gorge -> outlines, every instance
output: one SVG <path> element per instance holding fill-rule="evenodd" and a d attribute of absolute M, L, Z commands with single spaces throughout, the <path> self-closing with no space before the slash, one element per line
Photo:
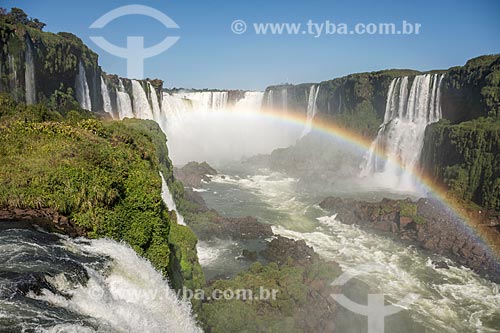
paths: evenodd
<path fill-rule="evenodd" d="M 409 293 L 420 296 L 403 311 L 387 320 L 388 332 L 442 332 L 496 331 L 500 329 L 499 295 L 500 212 L 500 55 L 474 57 L 463 66 L 424 72 L 396 69 L 354 74 L 322 82 L 269 86 L 263 91 L 164 88 L 162 80 L 125 78 L 102 71 L 96 54 L 72 33 L 48 33 L 2 16 L 0 25 L 0 249 L 0 330 L 38 330 L 220 332 L 247 331 L 366 331 L 367 323 L 339 306 L 329 295 L 340 290 L 361 303 L 367 293 L 381 292 L 392 305 Z M 177 291 L 251 288 L 256 291 L 263 286 L 279 290 L 278 299 L 272 301 L 210 300 L 182 299 Z M 340 289 L 329 284 L 344 271 L 361 275 Z M 358 267 L 368 263 L 383 266 L 384 272 L 364 271 Z"/>

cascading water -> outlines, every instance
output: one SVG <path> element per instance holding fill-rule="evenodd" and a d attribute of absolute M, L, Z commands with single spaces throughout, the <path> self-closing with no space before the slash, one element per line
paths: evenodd
<path fill-rule="evenodd" d="M 130 118 L 134 118 L 134 115 L 132 107 L 132 103 L 129 95 L 125 90 L 123 83 L 121 79 L 119 79 L 119 83 L 117 92 L 116 93 L 118 111 L 119 119 Z"/>
<path fill-rule="evenodd" d="M 256 111 L 260 110 L 262 103 L 263 96 L 263 92 L 258 92 L 248 91 L 244 93 L 244 97 L 236 102 L 234 107 L 235 111 Z"/>
<path fill-rule="evenodd" d="M 175 212 L 177 216 L 177 223 L 181 225 L 186 225 L 183 217 L 178 211 L 175 202 L 166 182 L 164 178 L 163 174 L 160 173 L 162 181 L 162 198 L 168 209 Z"/>
<path fill-rule="evenodd" d="M 85 69 L 81 61 L 79 61 L 78 73 L 76 77 L 75 88 L 76 86 L 76 97 L 79 103 L 82 108 L 88 110 L 92 110 L 89 87 L 87 82 Z"/>
<path fill-rule="evenodd" d="M 286 112 L 288 109 L 288 93 L 286 88 L 285 88 L 281 90 L 282 104 L 282 110 Z"/>
<path fill-rule="evenodd" d="M 113 110 L 110 96 L 108 88 L 106 83 L 103 77 L 101 75 L 101 93 L 103 100 L 103 108 L 105 112 L 109 114 L 113 117 Z"/>
<path fill-rule="evenodd" d="M 312 131 L 312 123 L 314 118 L 316 114 L 316 101 L 318 96 L 319 90 L 320 87 L 315 85 L 311 85 L 310 90 L 308 95 L 307 108 L 306 112 L 307 118 L 305 126 L 301 135 L 301 137 L 303 137 Z"/>
<path fill-rule="evenodd" d="M 386 182 L 393 183 L 388 185 L 401 188 L 412 188 L 413 184 L 407 171 L 412 171 L 418 166 L 424 139 L 426 125 L 439 121 L 441 117 L 440 94 L 441 83 L 444 75 L 434 74 L 416 75 L 409 91 L 408 89 L 409 77 L 396 78 L 391 82 L 388 93 L 384 118 L 384 122 L 380 128 L 376 138 L 372 144 L 361 173 L 362 177 L 381 173 Z M 377 155 L 382 152 L 387 159 L 380 160 Z"/>
<path fill-rule="evenodd" d="M 31 42 L 27 41 L 26 43 L 25 62 L 25 90 L 26 104 L 36 104 L 36 98 L 35 75 L 35 67 L 32 47 Z"/>
<path fill-rule="evenodd" d="M 151 105 L 152 105 L 153 118 L 156 122 L 160 124 L 161 116 L 161 109 L 160 105 L 156 91 L 150 82 L 147 82 L 150 94 Z"/>
<path fill-rule="evenodd" d="M 143 88 L 141 84 L 136 80 L 132 80 L 133 105 L 133 111 L 136 118 L 145 119 L 153 119 L 153 115 L 146 93 Z"/>
<path fill-rule="evenodd" d="M 191 101 L 192 107 L 195 111 L 214 111 L 223 110 L 227 107 L 228 97 L 228 91 L 204 91 L 202 92 L 183 92 L 175 93 L 172 95 Z"/>
<path fill-rule="evenodd" d="M 138 256 L 134 250 L 125 244 L 106 239 L 91 240 L 87 239 L 75 239 L 34 230 L 30 222 L 14 222 L 10 228 L 4 220 L 0 234 L 0 265 L 4 268 L 0 280 L 0 331 L 5 332 L 201 332 L 191 315 L 189 302 L 179 300 L 160 272 L 156 271 L 148 261 Z M 29 224 L 21 228 L 21 223 Z"/>
<path fill-rule="evenodd" d="M 272 89 L 270 89 L 267 94 L 266 98 L 266 102 L 265 107 L 269 108 L 273 108 L 274 104 L 274 102 L 273 97 L 274 93 Z"/>

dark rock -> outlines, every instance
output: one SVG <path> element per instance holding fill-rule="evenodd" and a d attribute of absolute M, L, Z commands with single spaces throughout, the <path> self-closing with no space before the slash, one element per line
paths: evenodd
<path fill-rule="evenodd" d="M 435 267 L 439 269 L 449 269 L 449 265 L 445 262 L 443 261 L 434 261 L 432 262 Z"/>
<path fill-rule="evenodd" d="M 28 220 L 42 228 L 52 232 L 57 232 L 65 234 L 71 237 L 87 236 L 87 231 L 71 222 L 68 217 L 61 215 L 53 210 L 48 208 L 34 209 L 15 209 L 0 209 L 0 224 L 2 220 Z"/>
<path fill-rule="evenodd" d="M 181 168 L 174 168 L 174 177 L 182 182 L 185 186 L 192 187 L 197 187 L 201 186 L 202 181 L 206 182 L 210 182 L 210 176 L 217 175 L 217 171 L 205 162 L 200 163 L 196 162 L 190 162 Z"/>
<path fill-rule="evenodd" d="M 280 236 L 276 236 L 268 245 L 267 249 L 261 252 L 262 256 L 268 260 L 280 264 L 286 263 L 289 257 L 297 263 L 301 265 L 307 264 L 307 263 L 320 257 L 314 252 L 313 248 L 307 245 L 304 240 L 293 240 Z"/>
<path fill-rule="evenodd" d="M 199 212 L 204 212 L 209 210 L 204 199 L 203 198 L 198 192 L 193 191 L 193 189 L 188 187 L 184 189 L 184 198 L 189 201 L 195 204 L 195 209 L 192 211 L 196 213 Z"/>
<path fill-rule="evenodd" d="M 327 197 L 319 206 L 333 214 L 337 214 L 337 219 L 346 224 L 355 224 L 372 229 L 397 235 L 402 240 L 416 242 L 423 248 L 432 252 L 448 256 L 452 259 L 460 262 L 483 275 L 488 275 L 491 280 L 500 282 L 500 264 L 491 250 L 487 250 L 486 245 L 478 242 L 477 238 L 469 236 L 462 220 L 448 207 L 433 199 L 420 199 L 416 203 L 408 200 L 397 200 L 385 199 L 377 203 L 332 197 Z M 490 214 L 481 214 L 480 218 L 486 219 L 485 224 L 490 223 Z"/>
<path fill-rule="evenodd" d="M 242 254 L 243 259 L 250 261 L 256 261 L 258 256 L 257 252 L 248 250 L 247 249 L 243 249 Z"/>

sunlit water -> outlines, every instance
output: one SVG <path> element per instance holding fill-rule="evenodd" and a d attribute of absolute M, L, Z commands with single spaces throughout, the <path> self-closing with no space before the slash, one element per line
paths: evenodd
<path fill-rule="evenodd" d="M 180 301 L 161 274 L 154 269 L 149 262 L 138 256 L 134 250 L 124 244 L 105 239 L 97 240 L 71 239 L 28 228 L 2 221 L 0 233 L 0 332 L 200 332 L 191 315 L 190 305 L 186 302 Z"/>
<path fill-rule="evenodd" d="M 336 220 L 334 216 L 329 216 L 316 204 L 322 199 L 304 191 L 299 187 L 297 179 L 260 169 L 260 174 L 249 174 L 245 171 L 239 173 L 233 169 L 230 174 L 215 177 L 211 183 L 204 184 L 202 194 L 208 205 L 226 216 L 255 216 L 262 222 L 271 224 L 275 233 L 294 239 L 303 239 L 324 258 L 338 262 L 344 270 L 349 272 L 367 264 L 383 267 L 383 272 L 363 272 L 345 288 L 346 295 L 356 301 L 366 304 L 366 293 L 381 293 L 393 304 L 409 294 L 419 295 L 407 310 L 386 318 L 386 332 L 495 332 L 500 332 L 500 286 L 480 277 L 467 268 L 457 267 L 450 261 L 393 240 L 386 236 L 362 230 L 355 226 L 345 225 Z M 222 243 L 214 244 L 213 249 L 205 242 L 203 252 L 210 251 L 210 260 L 201 260 L 206 269 L 224 271 L 229 266 L 228 262 L 237 261 L 230 245 Z M 366 332 L 366 317 L 355 315 L 346 310 L 341 310 L 336 327 L 342 332 Z M 449 262 L 451 269 L 438 269 L 431 263 L 436 260 Z M 346 188 L 338 190 L 346 195 Z"/>

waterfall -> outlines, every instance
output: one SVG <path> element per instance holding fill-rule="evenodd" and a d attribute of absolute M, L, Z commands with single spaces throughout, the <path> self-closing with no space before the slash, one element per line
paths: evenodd
<path fill-rule="evenodd" d="M 76 239 L 34 230 L 9 228 L 0 232 L 1 256 L 2 269 L 8 267 L 9 274 L 2 274 L 2 297 L 0 303 L 1 307 L 3 332 L 183 332 L 201 332 L 192 316 L 189 301 L 178 299 L 176 291 L 171 288 L 161 272 L 155 270 L 149 261 L 141 257 L 128 245 L 108 239 Z"/>
<path fill-rule="evenodd" d="M 177 210 L 177 208 L 175 202 L 162 173 L 160 173 L 162 181 L 162 198 L 167 207 L 170 211 L 174 210 L 177 216 L 177 223 L 181 225 L 186 225 L 183 217 Z"/>
<path fill-rule="evenodd" d="M 311 85 L 307 101 L 307 108 L 306 112 L 307 118 L 305 126 L 301 135 L 301 138 L 311 132 L 313 120 L 316 114 L 316 101 L 318 96 L 319 90 L 319 86 L 316 87 L 316 85 Z"/>
<path fill-rule="evenodd" d="M 385 179 L 396 182 L 395 186 L 413 186 L 408 174 L 401 169 L 411 171 L 418 166 L 423 145 L 425 129 L 427 125 L 437 121 L 441 118 L 440 91 L 443 75 L 435 74 L 416 75 L 408 91 L 409 77 L 395 78 L 390 84 L 387 97 L 384 121 L 378 132 L 376 139 L 372 142 L 371 147 L 366 157 L 366 162 L 362 169 L 361 175 L 366 176 L 376 173 L 384 174 Z M 380 160 L 378 156 L 381 152 L 386 158 Z"/>
<path fill-rule="evenodd" d="M 227 106 L 228 99 L 228 95 L 229 95 L 227 91 L 205 91 L 201 92 L 181 92 L 175 93 L 172 95 L 185 99 L 190 100 L 195 111 L 213 111 L 224 110 Z"/>
<path fill-rule="evenodd" d="M 288 109 L 288 97 L 287 88 L 283 88 L 281 92 L 282 102 L 282 110 L 286 112 Z"/>
<path fill-rule="evenodd" d="M 134 115 L 132 107 L 132 103 L 129 95 L 125 90 L 123 83 L 121 79 L 119 79 L 119 85 L 116 94 L 118 111 L 119 119 L 130 118 L 134 118 Z"/>
<path fill-rule="evenodd" d="M 266 107 L 268 108 L 272 108 L 274 104 L 273 101 L 273 91 L 271 88 L 268 92 L 266 100 Z"/>
<path fill-rule="evenodd" d="M 76 86 L 76 97 L 82 108 L 88 110 L 92 110 L 92 108 L 90 96 L 90 92 L 86 77 L 85 69 L 81 61 L 79 61 L 78 73 L 76 77 L 75 88 Z"/>
<path fill-rule="evenodd" d="M 234 107 L 235 111 L 259 111 L 261 107 L 264 93 L 262 92 L 258 92 L 248 91 L 244 93 L 244 97 L 236 102 L 235 106 Z"/>
<path fill-rule="evenodd" d="M 146 93 L 143 88 L 141 84 L 136 80 L 132 80 L 133 106 L 133 111 L 136 118 L 143 119 L 153 119 L 153 115 Z"/>
<path fill-rule="evenodd" d="M 103 100 L 103 108 L 105 112 L 109 114 L 113 117 L 113 112 L 110 95 L 108 89 L 107 85 L 103 77 L 101 75 L 101 93 Z"/>
<path fill-rule="evenodd" d="M 35 75 L 35 67 L 32 47 L 31 43 L 28 39 L 26 43 L 25 62 L 25 90 L 26 104 L 36 104 L 36 98 Z"/>
<path fill-rule="evenodd" d="M 148 86 L 150 94 L 150 99 L 152 107 L 153 115 L 153 119 L 158 123 L 160 123 L 161 117 L 161 109 L 160 105 L 156 91 L 150 82 L 148 80 Z"/>

